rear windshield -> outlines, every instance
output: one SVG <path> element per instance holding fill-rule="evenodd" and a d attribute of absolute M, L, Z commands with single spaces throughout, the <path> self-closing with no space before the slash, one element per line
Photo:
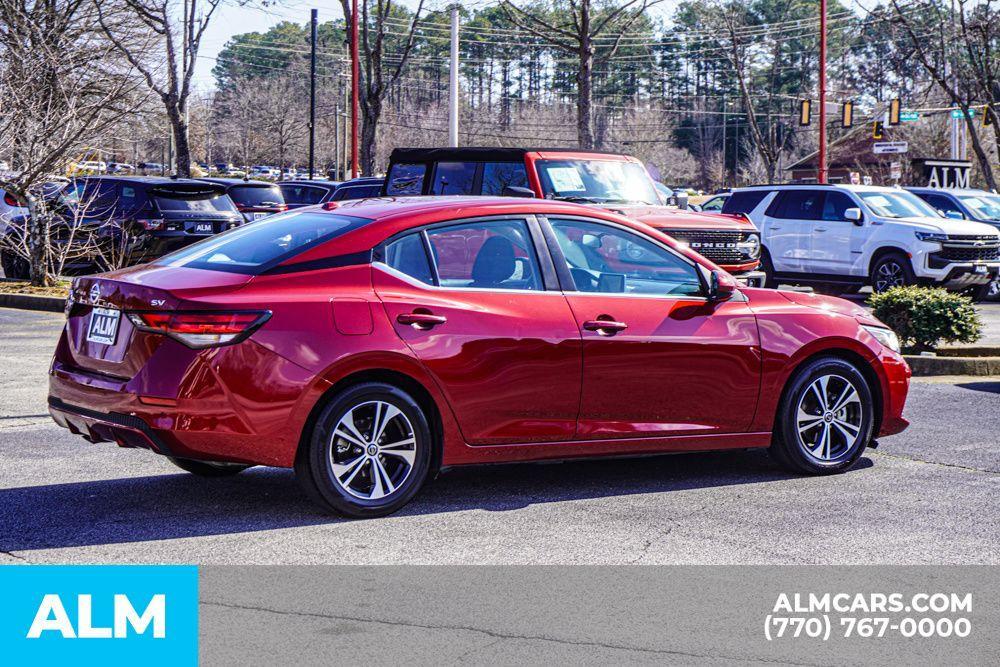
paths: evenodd
<path fill-rule="evenodd" d="M 382 188 L 381 184 L 369 185 L 351 186 L 338 188 L 333 197 L 335 201 L 370 198 L 379 196 Z"/>
<path fill-rule="evenodd" d="M 216 270 L 237 273 L 258 274 L 320 243 L 368 223 L 369 219 L 314 211 L 293 211 L 274 215 L 215 236 L 167 255 L 153 262 L 160 265 Z"/>
<path fill-rule="evenodd" d="M 231 198 L 225 194 L 216 194 L 211 196 L 193 195 L 181 192 L 175 193 L 157 193 L 152 198 L 159 210 L 164 211 L 189 212 L 236 212 L 237 210 Z"/>
<path fill-rule="evenodd" d="M 247 207 L 271 207 L 284 205 L 285 201 L 282 192 L 277 186 L 266 186 L 241 185 L 230 188 L 229 195 L 237 205 Z"/>
<path fill-rule="evenodd" d="M 318 186 L 294 184 L 280 184 L 279 187 L 284 198 L 285 203 L 295 205 L 313 205 L 321 202 L 328 189 L 323 187 Z"/>

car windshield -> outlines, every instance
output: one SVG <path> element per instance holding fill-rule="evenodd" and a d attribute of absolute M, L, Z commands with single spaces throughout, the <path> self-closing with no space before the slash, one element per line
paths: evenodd
<path fill-rule="evenodd" d="M 960 196 L 959 199 L 970 209 L 975 212 L 976 216 L 980 219 L 1000 221 L 1000 195 L 977 195 L 975 196 Z"/>
<path fill-rule="evenodd" d="M 558 160 L 543 160 L 536 163 L 543 192 L 546 198 L 591 203 L 637 203 L 655 205 L 662 204 L 652 181 L 642 164 L 617 160 L 562 159 Z"/>
<path fill-rule="evenodd" d="M 206 269 L 240 273 L 257 274 L 315 245 L 369 222 L 366 218 L 308 211 L 293 211 L 286 213 L 280 213 L 228 231 L 164 256 L 154 263 L 162 265 Z"/>
<path fill-rule="evenodd" d="M 881 217 L 892 218 L 925 217 L 938 218 L 942 217 L 938 212 L 920 198 L 908 192 L 884 191 L 862 191 L 857 193 L 873 213 Z"/>
<path fill-rule="evenodd" d="M 242 185 L 231 187 L 229 191 L 230 196 L 238 206 L 249 207 L 269 207 L 280 206 L 284 204 L 284 198 L 280 189 L 276 186 Z"/>

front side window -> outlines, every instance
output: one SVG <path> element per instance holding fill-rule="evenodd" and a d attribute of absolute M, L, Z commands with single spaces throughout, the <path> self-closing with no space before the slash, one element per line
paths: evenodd
<path fill-rule="evenodd" d="M 822 220 L 827 221 L 846 221 L 845 211 L 856 206 L 852 199 L 842 192 L 830 191 L 825 194 Z"/>
<path fill-rule="evenodd" d="M 870 208 L 875 215 L 886 218 L 929 217 L 934 218 L 942 217 L 939 213 L 924 201 L 911 193 L 903 191 L 862 191 L 857 193 L 865 204 Z"/>
<path fill-rule="evenodd" d="M 660 200 L 651 178 L 641 164 L 617 160 L 564 159 L 560 160 L 542 160 L 535 163 L 545 198 L 594 203 L 635 203 L 660 206 Z"/>
<path fill-rule="evenodd" d="M 706 212 L 717 212 L 721 211 L 726 198 L 722 197 L 715 197 L 702 204 L 702 210 Z"/>
<path fill-rule="evenodd" d="M 669 296 L 702 296 L 702 286 L 695 265 L 641 235 L 607 225 L 582 221 L 551 219 L 551 224 L 577 291 L 584 292 Z"/>
<path fill-rule="evenodd" d="M 522 220 L 499 220 L 494 221 L 469 223 L 427 230 L 427 235 L 436 266 L 440 285 L 444 287 L 491 289 L 542 290 L 538 263 L 526 223 Z"/>
<path fill-rule="evenodd" d="M 474 189 L 477 167 L 477 163 L 471 162 L 440 162 L 435 165 L 431 194 L 436 195 L 465 195 L 474 194 Z"/>
<path fill-rule="evenodd" d="M 427 165 L 420 163 L 397 163 L 392 165 L 386 180 L 386 190 L 388 195 L 404 196 L 421 195 Z"/>
<path fill-rule="evenodd" d="M 529 185 L 525 166 L 523 162 L 492 162 L 494 163 L 483 163 L 481 194 L 489 196 L 504 196 L 504 188 L 513 187 L 527 188 Z"/>
<path fill-rule="evenodd" d="M 241 226 L 189 246 L 156 260 L 155 264 L 177 266 L 251 274 L 257 274 L 313 246 L 370 222 L 366 219 L 357 217 L 297 210 L 267 217 L 248 225 Z"/>

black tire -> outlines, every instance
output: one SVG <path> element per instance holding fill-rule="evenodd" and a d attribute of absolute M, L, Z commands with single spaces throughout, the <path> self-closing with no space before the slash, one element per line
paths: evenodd
<path fill-rule="evenodd" d="M 1000 279 L 972 288 L 967 294 L 972 298 L 973 302 L 978 303 L 986 301 L 995 301 L 1000 300 Z"/>
<path fill-rule="evenodd" d="M 421 407 L 408 393 L 393 385 L 373 382 L 350 387 L 333 397 L 321 411 L 310 433 L 305 434 L 295 465 L 296 476 L 307 495 L 322 508 L 350 518 L 375 518 L 393 513 L 409 502 L 422 486 L 428 475 L 434 445 L 428 420 Z M 400 412 L 387 420 L 383 438 L 373 443 L 379 403 L 393 407 Z M 337 428 L 349 414 L 360 438 L 346 439 Z M 412 439 L 412 451 L 407 447 L 379 449 L 379 445 L 405 442 Z M 333 465 L 344 466 L 337 475 Z"/>
<path fill-rule="evenodd" d="M 30 267 L 28 262 L 19 256 L 13 254 L 9 252 L 0 252 L 0 268 L 2 268 L 5 277 L 9 279 L 26 280 L 30 278 Z"/>
<path fill-rule="evenodd" d="M 905 286 L 917 284 L 916 278 L 909 260 L 903 253 L 891 252 L 880 257 L 871 267 L 869 278 L 873 291 L 879 293 L 896 286 Z"/>
<path fill-rule="evenodd" d="M 812 286 L 813 292 L 819 294 L 830 296 L 839 296 L 845 291 L 842 285 L 834 283 L 817 283 Z"/>
<path fill-rule="evenodd" d="M 763 247 L 761 254 L 761 259 L 760 270 L 765 273 L 765 278 L 762 286 L 769 289 L 776 289 L 778 286 L 778 282 L 774 275 L 775 273 L 773 263 L 767 250 Z"/>
<path fill-rule="evenodd" d="M 242 464 L 222 462 L 208 462 L 182 458 L 172 457 L 168 457 L 170 461 L 178 467 L 197 476 L 209 478 L 227 477 L 235 475 L 253 466 Z"/>
<path fill-rule="evenodd" d="M 773 440 L 769 452 L 782 465 L 795 472 L 813 474 L 830 474 L 846 471 L 854 465 L 873 438 L 874 418 L 874 403 L 870 387 L 861 372 L 851 363 L 835 357 L 821 357 L 805 363 L 791 378 L 776 414 Z M 819 408 L 820 389 L 813 389 L 814 383 L 821 383 L 821 378 L 827 378 L 827 398 L 834 405 L 827 405 L 826 411 Z M 838 401 L 851 396 L 847 387 L 848 383 L 857 393 L 857 402 L 848 401 L 842 409 L 833 411 Z M 799 407 L 811 417 L 815 416 L 817 420 L 799 420 Z M 856 427 L 856 434 L 852 440 L 847 436 Z M 806 426 L 800 438 L 799 429 L 800 423 Z M 824 429 L 829 440 L 823 441 Z"/>

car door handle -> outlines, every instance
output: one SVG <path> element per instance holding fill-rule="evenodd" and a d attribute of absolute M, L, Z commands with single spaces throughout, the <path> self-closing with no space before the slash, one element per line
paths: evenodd
<path fill-rule="evenodd" d="M 611 336 L 626 329 L 628 325 L 624 322 L 616 321 L 612 319 L 598 318 L 600 319 L 585 321 L 582 326 L 584 330 L 598 332 L 600 335 Z"/>
<path fill-rule="evenodd" d="M 827 228 L 817 227 L 813 229 L 817 232 L 823 232 L 827 231 Z"/>
<path fill-rule="evenodd" d="M 435 315 L 431 313 L 415 311 L 415 312 L 399 314 L 396 319 L 400 324 L 413 326 L 418 329 L 428 329 L 447 322 L 447 318 L 442 315 Z"/>

